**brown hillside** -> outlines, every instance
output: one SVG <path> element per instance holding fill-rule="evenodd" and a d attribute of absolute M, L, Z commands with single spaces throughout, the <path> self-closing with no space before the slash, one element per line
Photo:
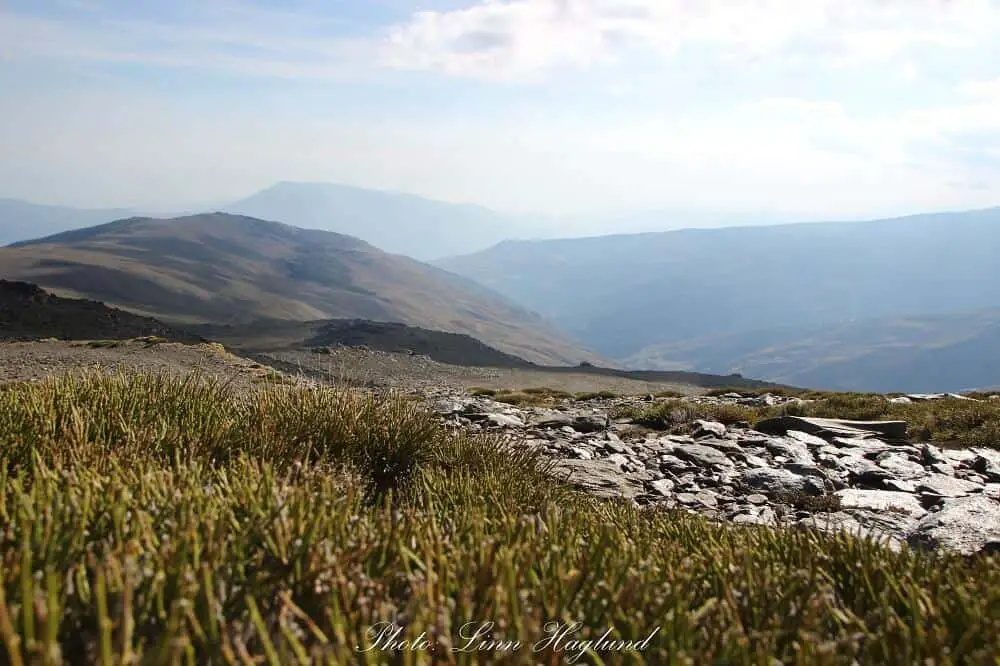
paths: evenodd
<path fill-rule="evenodd" d="M 165 220 L 135 217 L 0 249 L 0 277 L 29 281 L 66 295 L 96 299 L 134 312 L 176 322 L 237 324 L 264 317 L 304 320 L 351 318 L 400 322 L 431 329 L 468 334 L 500 350 L 537 363 L 561 365 L 601 360 L 559 336 L 540 317 L 465 279 L 400 255 L 391 255 L 353 237 L 228 214 L 216 213 Z"/>

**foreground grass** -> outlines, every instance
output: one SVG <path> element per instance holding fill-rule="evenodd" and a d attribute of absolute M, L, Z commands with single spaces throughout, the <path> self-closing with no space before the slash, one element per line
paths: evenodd
<path fill-rule="evenodd" d="M 631 418 L 640 424 L 655 429 L 682 430 L 695 419 L 713 419 L 728 425 L 742 422 L 752 424 L 766 418 L 784 415 L 861 420 L 902 420 L 908 422 L 910 438 L 914 441 L 931 442 L 951 446 L 1000 448 L 1000 400 L 984 399 L 980 401 L 949 399 L 903 404 L 891 403 L 888 396 L 859 393 L 808 393 L 801 396 L 809 401 L 801 404 L 794 403 L 778 406 L 762 406 L 723 404 L 701 404 L 680 400 L 666 400 L 651 405 L 630 407 L 618 411 L 615 416 Z"/>
<path fill-rule="evenodd" d="M 551 481 L 541 459 L 507 449 L 502 441 L 450 435 L 411 402 L 340 393 L 267 386 L 242 397 L 219 385 L 190 379 L 90 377 L 0 388 L 0 662 L 13 664 L 308 663 L 351 664 L 505 663 L 756 664 L 832 664 L 995 663 L 1000 650 L 1000 571 L 993 560 L 892 552 L 868 542 L 795 530 L 784 531 L 714 526 L 693 517 L 592 500 Z M 608 629 L 611 637 L 648 641 L 642 650 L 582 654 L 575 641 L 599 638 Z M 372 626 L 396 622 L 409 650 L 373 649 Z M 553 622 L 582 630 L 552 640 Z M 492 622 L 492 636 L 467 639 L 484 622 Z"/>

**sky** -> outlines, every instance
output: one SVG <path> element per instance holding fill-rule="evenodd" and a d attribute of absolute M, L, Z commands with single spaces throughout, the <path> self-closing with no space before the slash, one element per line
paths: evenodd
<path fill-rule="evenodd" d="M 573 220 L 662 210 L 753 219 L 853 219 L 1000 205 L 1000 0 L 290 0 L 0 0 L 0 196 L 75 206 L 181 206 L 238 199 L 279 181 L 329 181 L 487 206 L 502 211 L 563 216 L 571 233 Z"/>

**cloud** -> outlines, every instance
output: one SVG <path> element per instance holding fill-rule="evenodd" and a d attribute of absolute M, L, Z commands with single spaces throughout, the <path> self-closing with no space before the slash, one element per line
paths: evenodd
<path fill-rule="evenodd" d="M 811 56 L 838 67 L 895 59 L 915 47 L 971 48 L 994 35 L 1000 25 L 1000 9 L 991 0 L 619 0 L 488 0 L 462 10 L 419 12 L 409 22 L 389 28 L 382 43 L 383 63 L 393 67 L 436 70 L 454 75 L 491 78 L 512 78 L 563 65 L 587 67 L 614 59 L 629 49 L 643 49 L 667 58 L 686 46 L 711 46 L 722 56 L 734 58 L 757 58 L 775 54 Z"/>

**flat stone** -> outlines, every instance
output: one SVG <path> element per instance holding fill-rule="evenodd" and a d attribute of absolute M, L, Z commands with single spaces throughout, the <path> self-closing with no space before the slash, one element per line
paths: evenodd
<path fill-rule="evenodd" d="M 782 435 L 793 429 L 827 439 L 838 437 L 850 437 L 861 438 L 880 435 L 892 440 L 906 440 L 907 424 L 903 421 L 860 421 L 792 416 L 782 416 L 764 420 L 756 424 L 755 429 L 766 434 Z"/>
<path fill-rule="evenodd" d="M 895 509 L 917 518 L 923 517 L 927 512 L 916 497 L 905 492 L 873 490 L 844 489 L 834 493 L 840 500 L 842 508 L 858 508 L 876 511 L 885 511 Z"/>
<path fill-rule="evenodd" d="M 714 448 L 698 444 L 685 444 L 677 446 L 674 450 L 675 455 L 681 458 L 702 466 L 727 468 L 735 465 L 725 454 Z"/>
<path fill-rule="evenodd" d="M 810 446 L 821 447 L 827 445 L 827 441 L 810 433 L 794 430 L 789 430 L 785 436 L 789 438 Z"/>
<path fill-rule="evenodd" d="M 688 492 L 683 492 L 678 494 L 677 494 L 675 498 L 678 503 L 690 506 L 690 505 L 694 505 L 699 503 L 699 501 L 696 494 Z"/>
<path fill-rule="evenodd" d="M 753 505 L 766 505 L 769 501 L 766 495 L 757 493 L 753 493 L 748 495 L 744 498 L 747 502 Z"/>
<path fill-rule="evenodd" d="M 791 461 L 807 464 L 812 464 L 815 462 L 813 457 L 806 445 L 796 440 L 787 438 L 770 439 L 766 444 L 767 449 L 774 455 L 783 457 Z"/>
<path fill-rule="evenodd" d="M 502 427 L 521 428 L 525 425 L 521 419 L 514 416 L 504 414 L 492 413 L 485 417 L 494 425 Z"/>
<path fill-rule="evenodd" d="M 932 474 L 916 482 L 916 487 L 919 492 L 935 496 L 951 498 L 963 497 L 984 490 L 982 485 L 940 474 Z"/>
<path fill-rule="evenodd" d="M 879 455 L 877 459 L 877 464 L 881 467 L 893 473 L 895 477 L 903 480 L 914 479 L 924 476 L 926 472 L 925 468 L 920 464 L 909 459 L 899 454 L 887 452 Z"/>
<path fill-rule="evenodd" d="M 651 482 L 650 486 L 655 493 L 663 497 L 670 497 L 673 493 L 675 485 L 674 482 L 668 479 L 662 479 Z"/>
<path fill-rule="evenodd" d="M 978 553 L 1000 540 L 1000 502 L 984 495 L 980 494 L 973 496 L 947 500 L 940 510 L 926 516 L 917 526 L 909 540 L 912 546 L 930 549 L 942 548 L 964 554 L 973 554 Z"/>
<path fill-rule="evenodd" d="M 607 459 L 584 460 L 562 459 L 555 463 L 553 473 L 579 489 L 599 497 L 606 498 L 622 497 L 626 499 L 634 499 L 643 493 L 646 482 L 652 481 L 652 477 L 644 472 L 632 475 L 623 474 L 617 465 Z"/>
<path fill-rule="evenodd" d="M 785 493 L 814 495 L 821 495 L 824 491 L 823 484 L 817 479 L 796 474 L 787 470 L 770 468 L 772 469 L 756 469 L 747 471 L 744 475 L 744 482 L 750 487 L 768 493 Z"/>
<path fill-rule="evenodd" d="M 718 507 L 718 497 L 710 491 L 699 491 L 696 495 L 698 502 L 708 507 L 713 508 Z"/>

